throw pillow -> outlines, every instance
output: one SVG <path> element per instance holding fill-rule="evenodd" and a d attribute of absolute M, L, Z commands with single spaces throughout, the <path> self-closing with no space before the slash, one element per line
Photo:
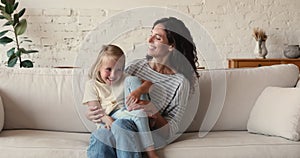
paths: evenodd
<path fill-rule="evenodd" d="M 261 94 L 258 98 L 250 114 L 247 126 L 248 132 L 261 134 L 273 136 L 277 136 L 296 141 L 299 140 L 300 128 L 300 88 L 289 88 L 271 87 L 267 87 Z"/>
<path fill-rule="evenodd" d="M 4 113 L 2 101 L 1 96 L 0 97 L 0 133 L 2 131 L 4 123 Z"/>

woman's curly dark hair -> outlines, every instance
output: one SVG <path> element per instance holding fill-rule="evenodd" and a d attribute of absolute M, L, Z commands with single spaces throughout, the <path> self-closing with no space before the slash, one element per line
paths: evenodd
<path fill-rule="evenodd" d="M 188 29 L 182 21 L 174 17 L 171 17 L 167 18 L 163 18 L 158 20 L 154 22 L 152 29 L 158 24 L 164 25 L 167 38 L 170 45 L 174 45 L 175 50 L 176 52 L 171 55 L 170 58 L 170 66 L 180 73 L 184 75 L 190 82 L 191 83 L 193 83 L 195 75 L 199 78 L 199 74 L 197 71 L 198 60 L 196 47 L 193 41 L 193 39 Z"/>

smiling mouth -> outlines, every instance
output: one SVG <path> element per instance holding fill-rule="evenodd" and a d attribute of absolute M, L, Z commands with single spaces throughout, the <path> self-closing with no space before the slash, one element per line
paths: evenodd
<path fill-rule="evenodd" d="M 150 50 L 155 50 L 157 48 L 155 46 L 151 45 L 149 45 L 148 48 Z"/>
<path fill-rule="evenodd" d="M 108 81 L 113 82 L 116 80 L 114 79 L 109 79 L 108 77 Z"/>
<path fill-rule="evenodd" d="M 112 78 L 114 79 L 109 78 L 107 79 L 110 84 L 112 84 L 118 82 L 119 79 L 117 78 Z"/>

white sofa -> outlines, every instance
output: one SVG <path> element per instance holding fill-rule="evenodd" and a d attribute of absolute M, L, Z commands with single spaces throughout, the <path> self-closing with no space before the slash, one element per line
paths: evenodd
<path fill-rule="evenodd" d="M 68 157 L 77 158 L 86 157 L 86 151 L 89 141 L 90 131 L 94 130 L 94 124 L 90 122 L 84 117 L 85 107 L 80 103 L 86 74 L 86 70 L 76 68 L 72 69 L 39 68 L 27 69 L 11 68 L 1 67 L 0 72 L 0 95 L 2 99 L 4 113 L 0 102 L 0 145 L 0 158 L 29 158 L 33 157 L 42 158 L 64 158 Z M 194 158 L 198 157 L 213 158 L 231 158 L 235 157 L 242 158 L 252 157 L 300 158 L 300 142 L 290 140 L 280 137 L 249 133 L 246 128 L 251 111 L 262 91 L 267 87 L 296 87 L 299 76 L 299 69 L 294 65 L 276 65 L 266 67 L 237 69 L 215 70 L 206 70 L 200 71 L 200 99 L 196 115 L 185 133 L 173 143 L 158 151 L 161 157 L 172 158 L 180 158 L 185 157 Z"/>

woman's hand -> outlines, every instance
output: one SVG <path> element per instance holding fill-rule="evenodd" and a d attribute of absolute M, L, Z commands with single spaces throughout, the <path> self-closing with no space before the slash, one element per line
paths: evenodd
<path fill-rule="evenodd" d="M 144 94 L 149 93 L 149 90 L 152 85 L 152 82 L 143 80 L 141 86 L 140 86 L 136 89 L 134 90 L 127 96 L 126 97 L 127 100 L 126 101 L 127 106 L 129 104 L 128 101 L 129 100 L 131 101 L 129 102 L 137 103 L 140 99 L 141 95 Z"/>
<path fill-rule="evenodd" d="M 130 103 L 131 102 L 137 103 L 138 102 L 140 97 L 142 94 L 139 90 L 140 89 L 137 89 L 133 91 L 126 97 L 126 102 L 127 106 L 130 99 Z"/>
<path fill-rule="evenodd" d="M 150 120 L 149 125 L 151 129 L 155 129 L 156 121 L 158 117 L 156 116 L 160 113 L 158 111 L 153 104 L 149 101 L 145 101 L 141 100 L 136 103 L 135 103 L 134 100 L 130 101 L 129 101 L 127 105 L 128 105 L 127 109 L 128 111 L 137 110 L 141 110 L 141 109 L 145 112 L 146 112 L 147 115 L 149 119 Z"/>
<path fill-rule="evenodd" d="M 88 109 L 86 113 L 86 118 L 91 121 L 95 123 L 102 123 L 102 122 L 101 118 L 105 115 L 103 109 L 99 108 L 98 106 L 88 105 Z"/>
<path fill-rule="evenodd" d="M 137 97 L 138 96 L 133 93 L 134 91 L 133 92 L 129 94 L 126 98 L 126 104 L 128 107 L 133 106 L 135 105 L 133 104 L 137 104 L 141 102 L 138 97 L 137 99 Z"/>
<path fill-rule="evenodd" d="M 142 110 L 147 113 L 148 117 L 152 117 L 154 114 L 158 112 L 158 111 L 154 105 L 149 101 L 141 100 L 137 102 L 133 101 L 135 100 L 128 100 L 127 109 L 128 111 L 137 110 Z"/>
<path fill-rule="evenodd" d="M 145 111 L 149 118 L 150 122 L 149 126 L 150 126 L 151 129 L 157 129 L 162 127 L 168 124 L 168 121 L 163 117 L 155 106 L 149 101 L 143 101 L 141 100 L 136 103 L 133 102 L 135 101 L 129 101 L 128 108 L 127 106 L 128 111 L 136 110 L 140 110 L 141 109 Z M 169 133 L 168 128 L 164 128 L 164 130 L 163 132 L 166 137 Z"/>

